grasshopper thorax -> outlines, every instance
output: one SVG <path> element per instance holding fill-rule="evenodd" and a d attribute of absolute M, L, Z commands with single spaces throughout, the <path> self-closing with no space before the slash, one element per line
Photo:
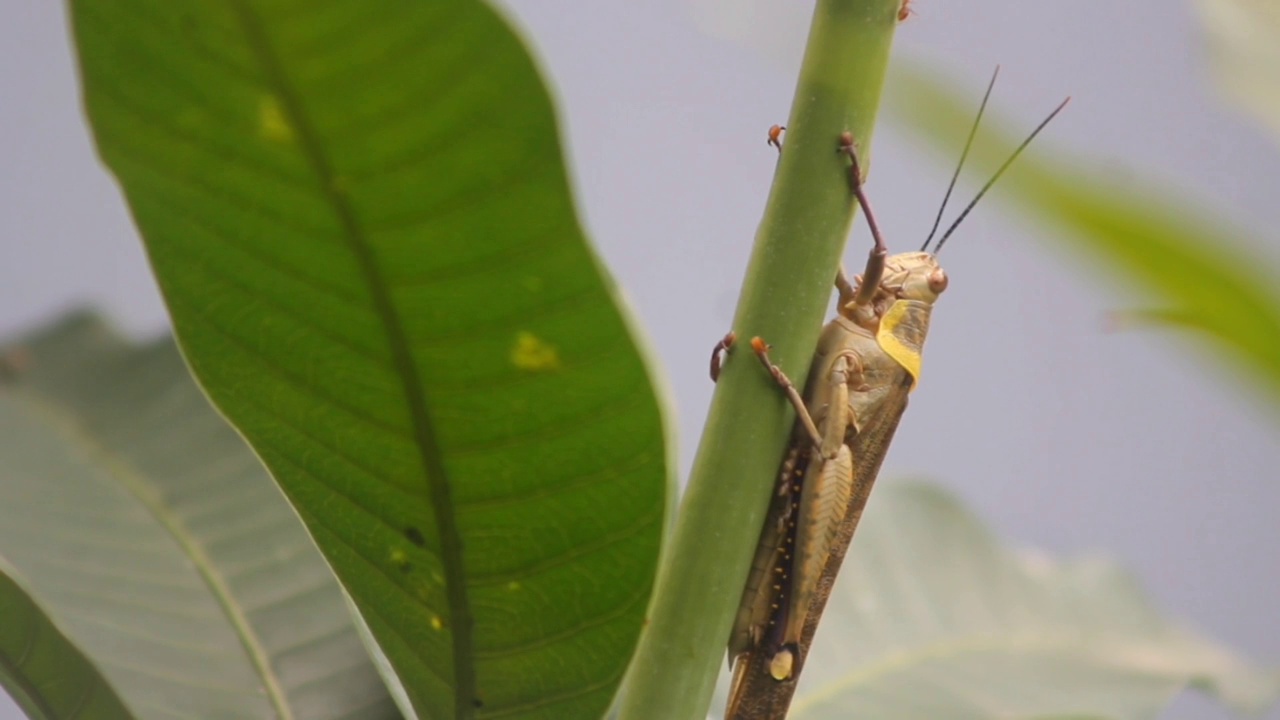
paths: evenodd
<path fill-rule="evenodd" d="M 912 376 L 913 386 L 919 381 L 923 347 L 934 303 L 947 286 L 947 277 L 933 253 L 920 251 L 897 254 L 885 259 L 884 272 L 870 303 L 864 306 L 852 301 L 842 304 L 840 314 L 873 335 L 880 348 Z"/>

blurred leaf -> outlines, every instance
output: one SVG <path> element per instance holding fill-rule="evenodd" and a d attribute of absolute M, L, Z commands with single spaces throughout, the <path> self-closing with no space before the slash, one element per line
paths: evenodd
<path fill-rule="evenodd" d="M 1273 141 L 1280 132 L 1280 6 L 1272 0 L 1195 0 L 1205 29 L 1210 59 L 1219 84 L 1227 96 L 1260 120 L 1273 132 Z"/>
<path fill-rule="evenodd" d="M 0 392 L 0 552 L 20 572 L 35 602 L 96 664 L 139 718 L 207 717 L 325 719 L 398 717 L 397 712 L 357 636 L 338 586 L 290 508 L 241 439 L 211 409 L 168 340 L 131 348 L 91 316 L 76 315 L 5 350 Z M 57 689 L 74 699 L 85 692 L 73 666 L 67 666 Z M 37 631 L 26 622 L 6 622 L 5 632 Z"/>
<path fill-rule="evenodd" d="M 687 0 L 690 14 L 696 26 L 708 35 L 757 52 L 782 72 L 795 73 L 800 66 L 815 4 L 814 0 L 791 0 L 782 4 L 771 0 Z"/>
<path fill-rule="evenodd" d="M 0 618 L 5 619 L 0 624 L 0 685 L 31 720 L 129 720 L 135 717 L 124 706 L 114 691 L 90 660 L 64 635 L 17 581 L 12 568 L 0 557 Z"/>
<path fill-rule="evenodd" d="M 635 341 L 581 232 L 571 200 L 550 99 L 523 45 L 487 5 L 469 0 L 402 2 L 263 0 L 72 1 L 87 108 L 101 154 L 124 188 L 189 363 L 213 401 L 247 438 L 279 483 L 348 592 L 421 717 L 597 718 L 608 706 L 634 648 L 650 593 L 667 507 L 668 462 L 659 406 Z"/>
<path fill-rule="evenodd" d="M 849 554 L 805 668 L 792 716 L 794 720 L 901 717 L 959 720 L 1060 717 L 1151 718 L 1187 685 L 1212 692 L 1238 712 L 1259 713 L 1280 696 L 1280 672 L 1255 668 L 1219 646 L 1164 618 L 1136 587 L 1131 577 L 1103 560 L 1061 563 L 1039 555 L 1007 551 L 955 498 L 936 486 L 914 483 L 890 483 L 878 489 Z"/>
<path fill-rule="evenodd" d="M 1243 253 L 1246 243 L 1228 220 L 1194 212 L 1194 204 L 1153 185 L 1133 190 L 1134 182 L 1121 188 L 1106 178 L 1076 171 L 1063 159 L 1048 159 L 1034 147 L 1014 164 L 1001 182 L 1001 196 L 1011 198 L 1036 217 L 1070 231 L 1061 237 L 1096 256 L 1107 270 L 1140 283 L 1165 306 L 1140 311 L 1149 321 L 1166 320 L 1175 326 L 1200 329 L 1215 341 L 1215 347 L 1251 370 L 1266 385 L 1274 401 L 1280 402 L 1280 299 L 1273 290 L 1273 274 Z M 953 139 L 972 125 L 972 101 L 964 102 L 921 74 L 898 71 L 893 81 L 900 119 L 930 139 L 959 147 Z M 998 121 L 985 121 L 970 158 L 982 174 L 993 172 L 1026 133 L 1008 133 Z"/>

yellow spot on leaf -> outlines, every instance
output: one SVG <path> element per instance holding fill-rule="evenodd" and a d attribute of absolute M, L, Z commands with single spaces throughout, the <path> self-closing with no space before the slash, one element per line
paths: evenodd
<path fill-rule="evenodd" d="M 516 591 L 521 589 L 521 584 L 517 581 L 512 581 L 508 583 L 507 588 L 510 591 Z"/>
<path fill-rule="evenodd" d="M 531 372 L 545 372 L 559 369 L 561 364 L 555 347 L 530 332 L 522 331 L 517 334 L 515 343 L 511 355 L 511 361 L 519 369 Z"/>
<path fill-rule="evenodd" d="M 444 623 L 442 618 L 437 615 L 433 615 L 430 620 L 430 624 L 433 629 L 437 631 L 441 631 L 444 627 Z"/>
<path fill-rule="evenodd" d="M 264 95 L 261 99 L 259 106 L 259 131 L 262 137 L 271 141 L 283 143 L 293 142 L 294 130 L 288 122 L 276 97 L 272 95 Z"/>
<path fill-rule="evenodd" d="M 405 565 L 409 561 L 406 554 L 401 548 L 393 548 L 389 554 L 389 558 L 392 564 L 398 567 Z"/>

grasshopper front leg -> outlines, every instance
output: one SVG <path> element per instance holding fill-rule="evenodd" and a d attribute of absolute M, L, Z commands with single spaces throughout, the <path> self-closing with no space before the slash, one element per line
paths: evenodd
<path fill-rule="evenodd" d="M 824 458 L 830 449 L 834 453 L 834 448 L 819 430 L 814 420 L 810 414 L 800 393 L 786 374 L 768 358 L 768 345 L 760 337 L 754 337 L 751 342 L 752 349 L 779 386 L 783 389 L 786 396 L 797 412 L 797 419 L 802 425 L 814 443 L 822 451 Z"/>

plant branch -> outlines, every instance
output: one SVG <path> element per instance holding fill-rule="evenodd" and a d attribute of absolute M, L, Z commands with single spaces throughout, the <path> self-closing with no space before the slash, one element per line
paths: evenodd
<path fill-rule="evenodd" d="M 730 352 L 720 378 L 673 535 L 659 576 L 649 622 L 631 668 L 621 705 L 621 720 L 691 720 L 704 718 L 725 653 L 725 647 L 794 415 L 784 396 L 753 359 L 744 341 L 758 335 L 773 345 L 775 362 L 792 377 L 804 378 L 829 301 L 835 274 L 856 205 L 850 192 L 848 155 L 838 152 L 841 132 L 852 132 L 865 171 L 870 155 L 870 139 L 900 5 L 899 0 L 818 0 L 776 174 L 744 283 L 733 325 L 742 346 Z"/>

